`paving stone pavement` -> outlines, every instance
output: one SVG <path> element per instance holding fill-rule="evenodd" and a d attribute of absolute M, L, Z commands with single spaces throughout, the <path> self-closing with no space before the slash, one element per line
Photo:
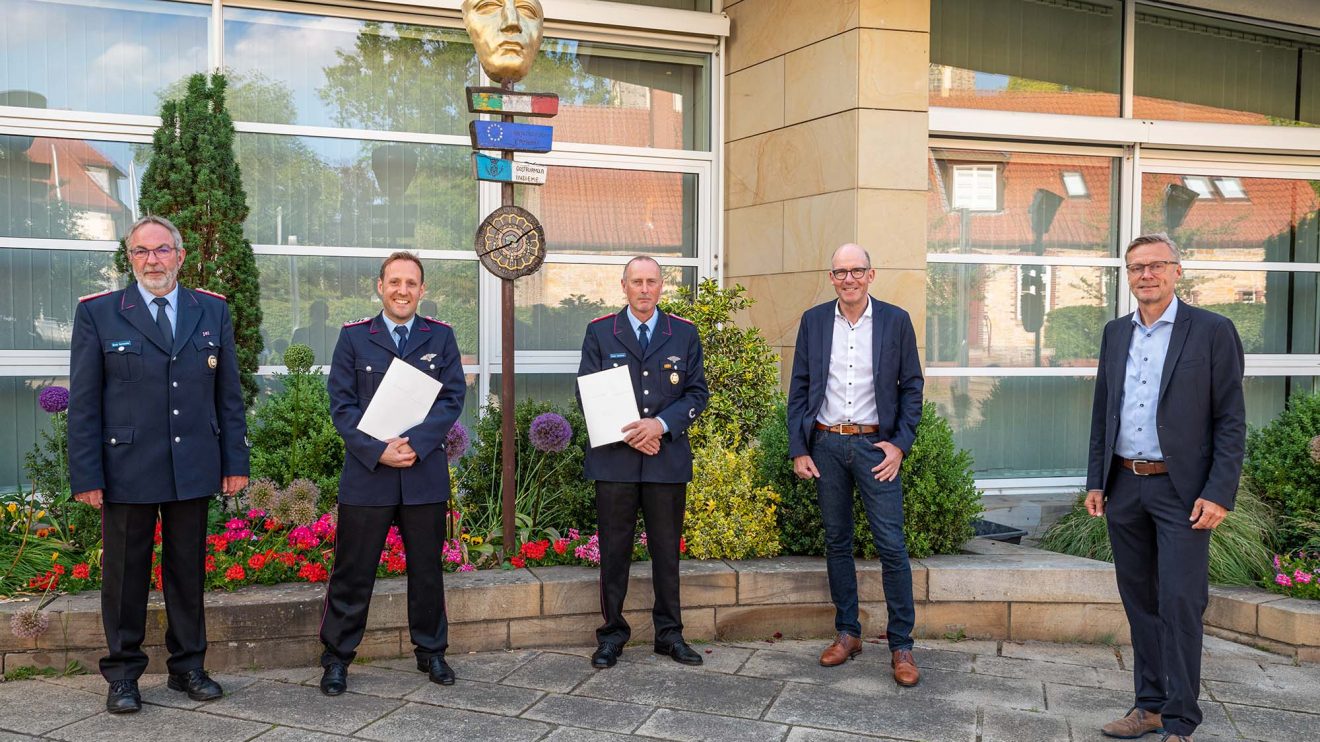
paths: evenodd
<path fill-rule="evenodd" d="M 349 671 L 349 693 L 332 699 L 318 693 L 318 668 L 240 671 L 217 676 L 227 689 L 225 698 L 201 705 L 165 688 L 162 675 L 143 677 L 144 711 L 131 716 L 110 716 L 103 711 L 104 682 L 96 675 L 0 683 L 0 741 L 32 739 L 91 740 L 200 740 L 282 742 L 360 739 L 483 742 L 608 742 L 627 738 L 732 742 L 843 742 L 847 740 L 927 740 L 933 742 L 1099 742 L 1099 725 L 1125 712 L 1130 704 L 1130 648 L 1003 641 L 919 641 L 915 654 L 924 679 L 917 688 L 899 688 L 891 681 L 886 648 L 873 640 L 856 660 L 830 670 L 815 662 L 823 641 L 777 641 L 698 644 L 707 663 L 702 668 L 687 668 L 652 653 L 647 645 L 628 647 L 616 669 L 592 671 L 586 647 L 450 655 L 459 682 L 449 688 L 429 683 L 410 657 L 354 665 Z M 1320 741 L 1320 665 L 1295 665 L 1290 659 L 1207 636 L 1202 704 L 1205 720 L 1195 739 L 1199 742 L 1236 739 L 1282 742 Z"/>

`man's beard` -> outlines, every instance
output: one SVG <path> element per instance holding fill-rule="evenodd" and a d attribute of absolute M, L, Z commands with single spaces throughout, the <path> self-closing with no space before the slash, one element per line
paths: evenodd
<path fill-rule="evenodd" d="M 165 273 L 153 276 L 148 275 L 144 272 L 139 272 L 135 271 L 135 278 L 141 285 L 150 291 L 155 292 L 165 291 L 172 289 L 176 281 L 179 270 L 177 265 L 173 270 L 163 272 Z"/>

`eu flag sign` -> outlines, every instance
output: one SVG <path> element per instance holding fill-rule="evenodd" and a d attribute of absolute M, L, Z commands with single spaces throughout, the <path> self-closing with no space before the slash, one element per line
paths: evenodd
<path fill-rule="evenodd" d="M 468 124 L 473 148 L 478 149 L 523 152 L 543 153 L 551 151 L 553 127 L 540 125 L 475 120 Z"/>

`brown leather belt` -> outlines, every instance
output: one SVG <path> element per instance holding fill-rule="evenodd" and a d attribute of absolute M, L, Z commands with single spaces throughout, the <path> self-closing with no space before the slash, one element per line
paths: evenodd
<path fill-rule="evenodd" d="M 830 426 L 817 422 L 814 429 L 845 435 L 872 434 L 878 432 L 878 425 L 869 425 L 846 423 Z"/>
<path fill-rule="evenodd" d="M 1167 474 L 1168 470 L 1167 464 L 1163 461 L 1132 460 L 1120 457 L 1116 457 L 1124 468 L 1139 476 L 1143 476 Z"/>

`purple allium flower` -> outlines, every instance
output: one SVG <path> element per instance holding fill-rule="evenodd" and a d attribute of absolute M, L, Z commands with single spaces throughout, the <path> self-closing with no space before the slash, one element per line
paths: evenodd
<path fill-rule="evenodd" d="M 46 612 L 33 608 L 29 608 L 17 612 L 11 616 L 10 624 L 11 632 L 17 637 L 27 639 L 36 639 L 45 633 L 49 626 L 50 618 Z"/>
<path fill-rule="evenodd" d="M 68 407 L 69 399 L 69 391 L 65 387 L 55 385 L 44 388 L 39 395 L 39 404 L 44 411 L 51 414 L 66 411 Z"/>
<path fill-rule="evenodd" d="M 455 464 L 467 451 L 470 444 L 470 437 L 465 427 L 459 422 L 455 422 L 446 437 L 445 444 L 448 463 Z"/>
<path fill-rule="evenodd" d="M 571 441 L 573 432 L 571 426 L 560 414 L 549 412 L 536 416 L 530 425 L 529 438 L 534 448 L 544 453 L 555 453 L 563 451 Z"/>

